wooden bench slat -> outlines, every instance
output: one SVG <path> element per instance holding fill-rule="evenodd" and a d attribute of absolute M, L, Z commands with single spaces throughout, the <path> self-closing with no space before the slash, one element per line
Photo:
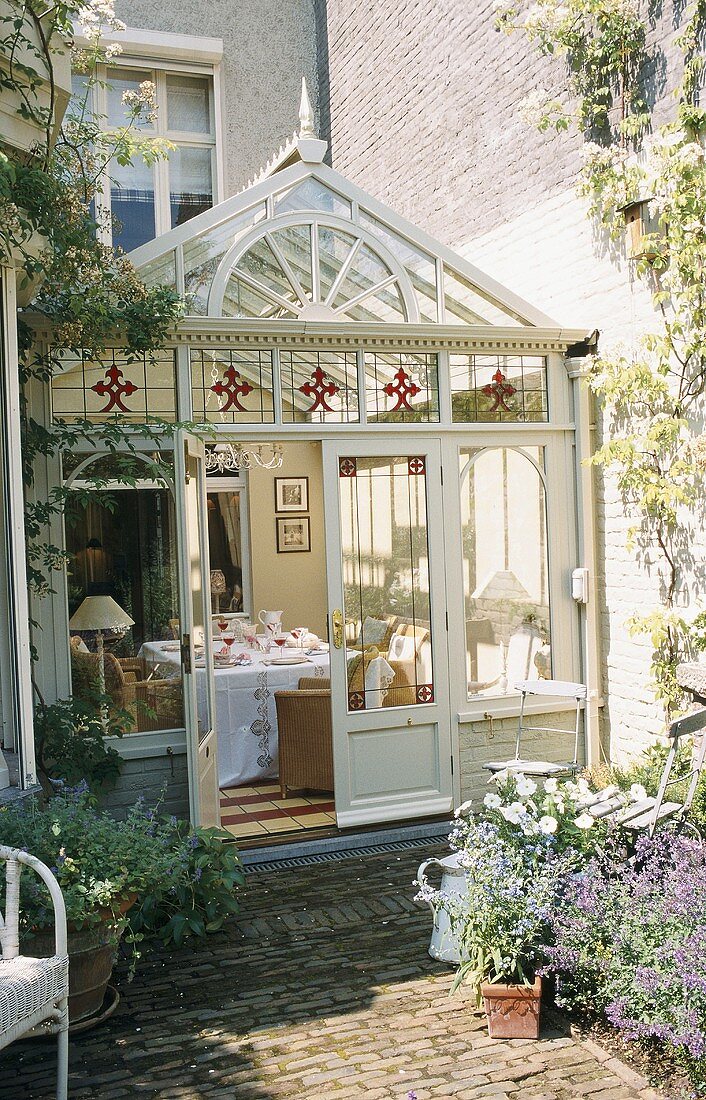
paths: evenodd
<path fill-rule="evenodd" d="M 624 823 L 625 827 L 632 830 L 642 829 L 649 824 L 653 811 L 649 811 Z M 669 803 L 665 802 L 660 806 L 657 816 L 657 820 L 672 816 L 682 809 L 682 803 Z"/>

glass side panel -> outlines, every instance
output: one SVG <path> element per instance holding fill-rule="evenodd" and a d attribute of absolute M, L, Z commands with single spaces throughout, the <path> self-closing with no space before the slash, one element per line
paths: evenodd
<path fill-rule="evenodd" d="M 265 219 L 265 204 L 258 204 L 238 215 L 206 231 L 195 238 L 184 243 L 183 248 L 187 311 L 191 314 L 206 315 L 208 299 L 212 281 L 220 262 L 228 250 L 240 236 L 259 220 Z"/>
<path fill-rule="evenodd" d="M 176 287 L 176 263 L 174 251 L 170 251 L 140 268 L 140 278 L 146 286 L 166 285 Z"/>
<path fill-rule="evenodd" d="M 318 239 L 321 301 L 326 301 L 342 266 L 348 257 L 356 241 L 355 236 L 324 226 L 318 226 Z"/>
<path fill-rule="evenodd" d="M 154 82 L 154 73 L 147 70 L 131 70 L 119 68 L 110 68 L 106 82 L 107 120 L 109 128 L 122 128 L 129 122 L 132 127 L 143 129 L 153 128 L 154 122 L 147 117 L 148 113 L 143 107 L 132 122 L 129 113 L 129 101 L 126 105 L 124 97 L 130 98 L 139 93 L 140 85 L 144 82 Z"/>
<path fill-rule="evenodd" d="M 127 733 L 177 729 L 184 726 L 182 678 L 179 645 L 179 610 L 177 580 L 177 544 L 174 500 L 167 489 L 119 489 L 92 492 L 90 501 L 70 494 L 67 503 L 66 543 L 69 560 L 67 568 L 71 645 L 72 692 L 77 699 L 95 708 L 102 678 L 109 701 L 109 720 L 120 722 Z M 110 616 L 125 616 L 122 626 L 109 625 Z"/>
<path fill-rule="evenodd" d="M 421 322 L 434 323 L 438 318 L 437 310 L 436 265 L 432 257 L 383 225 L 376 219 L 361 210 L 360 215 L 360 224 L 374 234 L 401 262 L 407 270 L 417 298 Z"/>
<path fill-rule="evenodd" d="M 270 299 L 234 274 L 229 278 L 224 296 L 222 311 L 222 316 L 241 317 L 268 318 L 293 317 L 297 315 L 295 307 L 290 310 Z"/>
<path fill-rule="evenodd" d="M 52 415 L 54 419 L 66 421 L 88 420 L 94 422 L 113 420 L 117 414 L 123 421 L 144 422 L 153 418 L 171 421 L 176 419 L 175 362 L 173 351 L 162 350 L 134 359 L 128 359 L 117 351 L 106 354 L 99 362 L 85 357 L 81 360 L 70 354 L 61 357 L 66 369 L 54 375 L 51 381 Z"/>
<path fill-rule="evenodd" d="M 385 353 L 365 352 L 365 359 L 367 420 L 373 422 L 401 423 L 434 422 L 439 421 L 438 380 L 437 354 L 396 352 Z"/>
<path fill-rule="evenodd" d="M 495 304 L 484 297 L 466 280 L 459 275 L 445 269 L 444 274 L 444 299 L 446 323 L 451 325 L 461 323 L 474 325 L 487 324 L 506 326 L 517 326 L 524 323 L 512 311 Z"/>
<path fill-rule="evenodd" d="M 212 151 L 210 147 L 194 147 L 183 146 L 170 150 L 169 155 L 169 175 L 171 226 L 181 225 L 197 215 L 211 208 L 213 204 L 212 165 Z"/>
<path fill-rule="evenodd" d="M 303 181 L 275 198 L 275 210 L 277 214 L 293 211 L 317 211 L 350 218 L 351 214 L 351 205 L 349 201 L 343 198 L 315 179 L 310 178 Z"/>
<path fill-rule="evenodd" d="M 312 292 L 312 270 L 311 227 L 307 224 L 286 227 L 272 232 L 272 237 L 306 296 L 311 298 Z"/>
<path fill-rule="evenodd" d="M 434 702 L 427 526 L 426 465 L 424 457 L 406 456 L 402 457 L 344 457 L 339 459 L 339 482 L 346 637 L 348 711 Z"/>
<path fill-rule="evenodd" d="M 544 452 L 538 448 L 463 449 L 460 455 L 460 478 L 464 579 L 466 659 L 469 697 L 515 693 L 515 683 L 521 680 L 551 677 L 550 611 L 545 490 L 534 460 L 541 467 Z"/>
<path fill-rule="evenodd" d="M 274 407 L 271 350 L 204 350 L 191 348 L 191 369 L 193 416 L 197 422 L 224 423 L 272 423 L 274 419 Z"/>
<path fill-rule="evenodd" d="M 357 250 L 354 258 L 340 286 L 332 304 L 334 308 L 340 307 L 363 292 L 386 280 L 391 274 L 390 270 L 370 247 L 363 243 Z"/>
<path fill-rule="evenodd" d="M 236 274 L 242 273 L 251 277 L 266 290 L 270 290 L 291 302 L 299 303 L 299 297 L 266 239 L 260 239 L 240 258 L 235 269 Z"/>
<path fill-rule="evenodd" d="M 243 525 L 248 521 L 243 509 L 244 499 L 240 486 L 207 492 L 207 501 L 212 614 L 249 612 L 250 606 L 249 594 L 244 590 Z"/>
<path fill-rule="evenodd" d="M 290 351 L 282 350 L 280 354 L 283 404 L 283 417 L 286 422 L 337 423 L 355 422 L 359 420 L 357 381 L 357 357 L 355 352 L 342 352 Z"/>
<path fill-rule="evenodd" d="M 174 131 L 203 134 L 209 134 L 211 130 L 210 109 L 210 79 L 203 77 L 194 77 L 177 74 L 168 74 L 166 79 L 167 93 L 167 126 L 170 131 Z"/>
<path fill-rule="evenodd" d="M 521 355 L 511 356 L 450 354 L 450 365 L 453 421 L 458 422 L 540 422 L 548 420 L 547 381 L 547 361 L 541 356 Z"/>
<path fill-rule="evenodd" d="M 153 239 L 156 233 L 154 168 L 146 165 L 142 158 L 137 157 L 130 165 L 122 166 L 112 161 L 110 167 L 110 201 L 112 217 L 112 241 L 114 246 L 119 246 L 127 253 Z"/>
<path fill-rule="evenodd" d="M 374 293 L 370 293 L 356 303 L 348 306 L 342 311 L 342 315 L 351 320 L 394 323 L 406 322 L 407 317 L 399 288 L 397 283 L 392 283 Z"/>

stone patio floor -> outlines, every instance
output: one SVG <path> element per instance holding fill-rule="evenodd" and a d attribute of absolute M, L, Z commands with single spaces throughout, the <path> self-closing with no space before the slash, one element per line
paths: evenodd
<path fill-rule="evenodd" d="M 381 855 L 356 857 L 288 870 L 249 873 L 238 924 L 200 944 L 170 953 L 154 952 L 143 959 L 133 984 L 120 981 L 121 1003 L 112 1019 L 96 1030 L 71 1038 L 69 1097 L 119 1100 L 126 1097 L 199 1098 L 331 1100 L 453 1096 L 463 1100 L 565 1100 L 576 1097 L 605 1100 L 659 1097 L 635 1074 L 594 1044 L 573 1038 L 555 1020 L 546 1024 L 541 1041 L 500 1041 L 488 1039 L 484 1019 L 471 1014 L 462 1000 L 449 998 L 450 969 L 427 956 L 431 914 L 413 902 L 412 880 L 423 857 L 440 853 L 417 847 Z M 41 1040 L 14 1044 L 0 1054 L 0 1100 L 47 1100 L 54 1095 L 54 1043 Z"/>

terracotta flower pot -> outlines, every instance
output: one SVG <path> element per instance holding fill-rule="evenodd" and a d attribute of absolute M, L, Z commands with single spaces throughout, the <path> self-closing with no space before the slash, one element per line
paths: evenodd
<path fill-rule="evenodd" d="M 488 1021 L 489 1036 L 496 1038 L 539 1038 L 542 979 L 538 976 L 531 987 L 518 984 L 482 983 L 481 992 Z"/>
<path fill-rule="evenodd" d="M 69 977 L 69 1021 L 73 1024 L 98 1012 L 103 1002 L 107 986 L 111 976 L 119 942 L 122 932 L 106 922 L 99 925 L 77 930 L 69 926 L 68 935 Z M 54 934 L 40 933 L 31 943 L 31 953 L 37 957 L 47 957 L 54 953 Z"/>

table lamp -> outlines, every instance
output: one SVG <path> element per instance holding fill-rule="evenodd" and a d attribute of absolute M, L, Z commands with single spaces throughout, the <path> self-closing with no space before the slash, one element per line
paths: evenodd
<path fill-rule="evenodd" d="M 101 695 L 105 695 L 105 673 L 103 631 L 125 630 L 134 624 L 134 620 L 108 595 L 86 596 L 69 622 L 69 629 L 79 631 L 97 631 L 96 647 L 99 660 L 99 685 Z"/>

